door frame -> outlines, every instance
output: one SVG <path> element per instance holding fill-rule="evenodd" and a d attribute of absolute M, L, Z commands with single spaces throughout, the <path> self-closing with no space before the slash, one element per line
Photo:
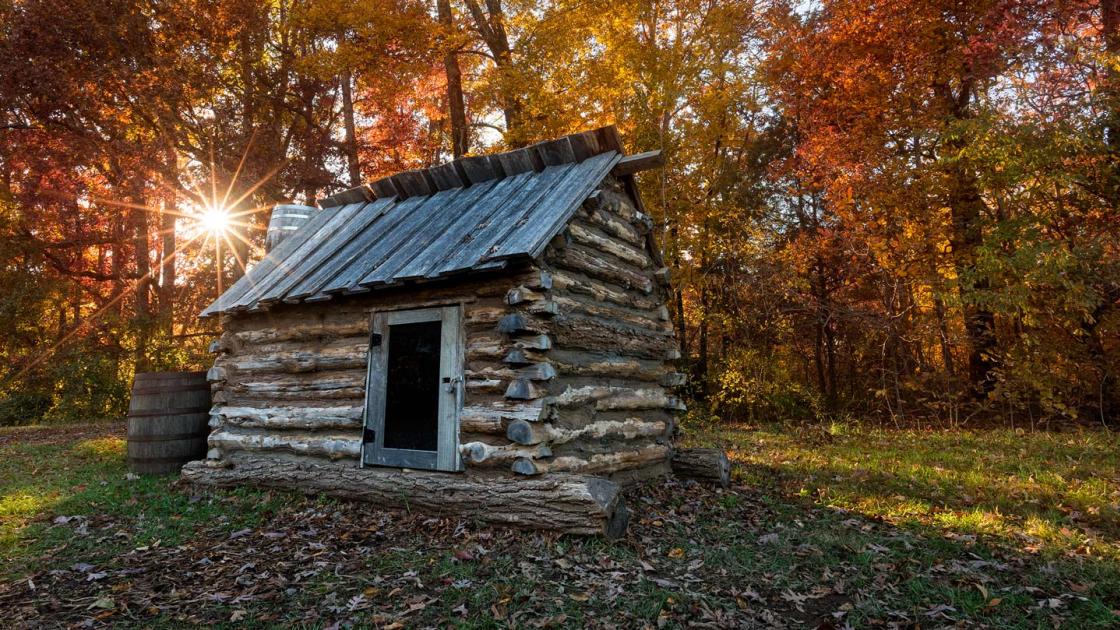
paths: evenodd
<path fill-rule="evenodd" d="M 366 392 L 363 410 L 363 433 L 360 457 L 361 466 L 383 466 L 444 471 L 461 471 L 462 465 L 459 449 L 459 418 L 463 400 L 463 344 L 461 305 L 442 307 L 376 311 L 371 315 L 366 382 Z M 384 448 L 384 434 L 389 336 L 392 325 L 441 321 L 439 398 L 436 451 Z"/>

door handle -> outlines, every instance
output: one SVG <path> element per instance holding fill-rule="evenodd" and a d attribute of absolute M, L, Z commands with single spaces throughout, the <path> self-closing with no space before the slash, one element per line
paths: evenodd
<path fill-rule="evenodd" d="M 449 393 L 456 393 L 459 385 L 462 381 L 462 378 L 458 376 L 452 377 L 445 377 L 442 379 L 446 386 L 446 391 Z"/>

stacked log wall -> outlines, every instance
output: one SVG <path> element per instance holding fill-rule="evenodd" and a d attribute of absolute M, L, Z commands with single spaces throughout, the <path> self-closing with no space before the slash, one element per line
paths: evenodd
<path fill-rule="evenodd" d="M 546 250 L 541 263 L 551 279 L 551 288 L 544 292 L 512 291 L 506 301 L 517 309 L 516 320 L 506 327 L 515 338 L 547 334 L 550 347 L 544 352 L 526 353 L 524 358 L 548 362 L 550 378 L 544 383 L 525 383 L 513 393 L 542 403 L 538 422 L 527 419 L 511 422 L 506 435 L 522 447 L 546 448 L 514 459 L 511 467 L 517 474 L 532 475 L 562 472 L 603 475 L 625 483 L 668 473 L 676 415 L 685 407 L 672 391 L 684 379 L 674 368 L 678 349 L 666 304 L 668 276 L 653 252 L 649 234 L 652 225 L 619 181 L 609 177 Z"/>
<path fill-rule="evenodd" d="M 541 270 L 527 266 L 514 273 L 445 285 L 379 292 L 318 304 L 282 305 L 263 312 L 223 315 L 221 336 L 210 349 L 218 355 L 208 375 L 212 388 L 211 430 L 208 458 L 212 466 L 265 459 L 312 463 L 329 461 L 357 466 L 360 451 L 371 316 L 375 310 L 397 310 L 461 304 L 463 309 L 464 369 L 464 406 L 460 420 L 460 443 L 482 442 L 500 448 L 514 445 L 504 435 L 509 422 L 524 418 L 537 419 L 541 412 L 541 401 L 505 399 L 505 391 L 517 378 L 540 376 L 522 366 L 513 368 L 502 359 L 514 351 L 540 353 L 541 339 L 513 339 L 497 331 L 502 318 L 515 311 L 505 301 L 514 286 L 529 291 L 543 291 Z M 464 456 L 467 467 L 494 470 L 494 460 L 476 463 Z M 508 465 L 501 470 L 509 475 Z"/>

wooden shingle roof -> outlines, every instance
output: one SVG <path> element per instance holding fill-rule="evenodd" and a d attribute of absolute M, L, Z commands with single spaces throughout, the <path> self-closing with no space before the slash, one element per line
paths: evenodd
<path fill-rule="evenodd" d="M 411 281 L 438 279 L 459 274 L 499 269 L 516 259 L 537 258 L 595 188 L 616 166 L 625 170 L 625 162 L 642 160 L 644 155 L 624 159 L 617 131 L 611 126 L 500 154 L 466 158 L 432 168 L 401 173 L 319 201 L 324 210 L 285 240 L 200 314 L 203 318 L 226 312 L 256 311 L 278 303 L 316 302 Z"/>

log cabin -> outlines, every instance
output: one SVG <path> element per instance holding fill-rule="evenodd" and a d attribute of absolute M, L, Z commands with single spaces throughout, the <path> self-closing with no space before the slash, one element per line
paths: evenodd
<path fill-rule="evenodd" d="M 676 415 L 685 408 L 672 390 L 684 381 L 673 365 L 679 354 L 667 305 L 669 279 L 634 181 L 634 173 L 660 164 L 659 152 L 625 156 L 616 129 L 608 127 L 494 155 L 463 158 L 437 167 L 400 173 L 323 199 L 300 227 L 269 237 L 273 249 L 201 314 L 220 318 L 221 337 L 210 348 L 218 356 L 208 374 L 213 400 L 207 458 L 184 467 L 186 480 L 213 485 L 250 484 L 318 492 L 486 522 L 583 534 L 620 535 L 628 519 L 619 487 L 670 473 Z"/>

